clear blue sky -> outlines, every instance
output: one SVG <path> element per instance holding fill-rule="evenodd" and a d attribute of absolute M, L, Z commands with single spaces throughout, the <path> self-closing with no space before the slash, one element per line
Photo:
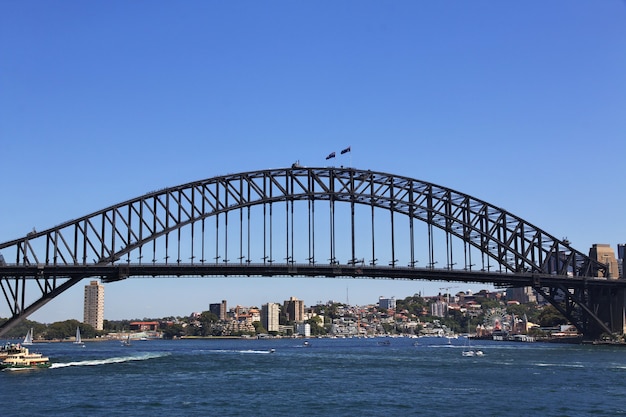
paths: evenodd
<path fill-rule="evenodd" d="M 156 189 L 228 173 L 287 166 L 297 160 L 308 166 L 324 166 L 327 153 L 352 146 L 352 166 L 408 176 L 449 187 L 500 206 L 558 237 L 567 237 L 577 249 L 586 252 L 593 243 L 619 244 L 626 241 L 625 181 L 626 137 L 626 3 L 618 0 L 490 1 L 239 1 L 235 2 L 197 1 L 178 2 L 152 1 L 64 2 L 3 0 L 0 6 L 0 242 L 23 236 L 34 227 L 39 231 Z M 229 304 L 256 305 L 295 296 L 310 304 L 331 299 L 362 304 L 376 302 L 380 295 L 403 298 L 419 291 L 434 295 L 444 283 L 314 279 L 134 279 L 106 285 L 106 319 L 183 315 L 208 309 L 208 303 L 227 299 Z M 30 318 L 44 322 L 74 318 L 82 320 L 82 284 L 52 301 Z M 0 304 L 0 317 L 9 315 L 3 300 Z M 458 283 L 458 291 L 471 287 Z"/>

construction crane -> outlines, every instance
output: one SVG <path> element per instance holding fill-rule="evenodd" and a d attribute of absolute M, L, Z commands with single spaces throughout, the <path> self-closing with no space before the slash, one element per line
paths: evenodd
<path fill-rule="evenodd" d="M 446 290 L 446 301 L 449 305 L 450 295 L 450 289 L 458 288 L 458 286 L 455 286 L 451 287 L 443 287 L 439 288 L 440 292 L 442 290 Z"/>

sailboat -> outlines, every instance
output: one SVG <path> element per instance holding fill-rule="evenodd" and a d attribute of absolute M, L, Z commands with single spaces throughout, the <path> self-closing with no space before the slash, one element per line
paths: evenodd
<path fill-rule="evenodd" d="M 127 338 L 122 341 L 122 345 L 125 346 L 130 346 L 131 344 L 130 340 L 131 340 L 130 336 L 130 332 L 129 331 Z"/>
<path fill-rule="evenodd" d="M 27 333 L 22 343 L 22 345 L 32 345 L 33 343 L 33 328 L 31 328 Z"/>
<path fill-rule="evenodd" d="M 466 357 L 483 356 L 484 354 L 480 349 L 472 348 L 471 344 L 470 333 L 469 321 L 468 324 L 468 333 L 466 343 L 464 347 L 464 349 L 462 353 L 462 356 Z"/>
<path fill-rule="evenodd" d="M 77 345 L 80 345 L 84 347 L 84 342 L 82 342 L 80 331 L 79 327 L 77 327 L 76 331 L 76 335 L 75 340 L 73 343 Z"/>

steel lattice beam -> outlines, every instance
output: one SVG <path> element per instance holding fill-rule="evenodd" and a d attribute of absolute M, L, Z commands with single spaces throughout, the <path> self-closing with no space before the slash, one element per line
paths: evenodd
<path fill-rule="evenodd" d="M 445 269 L 455 269 L 454 242 L 461 241 L 463 250 L 462 270 L 482 273 L 488 277 L 494 267 L 503 274 L 492 277 L 495 284 L 514 285 L 510 277 L 532 274 L 566 281 L 565 288 L 576 287 L 577 278 L 591 280 L 607 276 L 606 266 L 592 259 L 539 228 L 510 213 L 484 201 L 445 187 L 403 176 L 349 168 L 306 168 L 295 166 L 291 168 L 254 171 L 216 177 L 155 191 L 40 232 L 32 232 L 22 238 L 0 244 L 0 253 L 4 254 L 7 263 L 0 266 L 0 286 L 13 318 L 17 319 L 77 282 L 77 277 L 98 276 L 111 280 L 117 275 L 89 274 L 94 267 L 149 266 L 182 266 L 190 260 L 191 264 L 229 263 L 234 249 L 239 263 L 250 265 L 253 251 L 262 259 L 267 273 L 283 259 L 286 269 L 295 262 L 295 241 L 307 241 L 309 264 L 314 265 L 326 257 L 330 265 L 336 265 L 341 225 L 348 224 L 349 265 L 356 266 L 358 241 L 355 236 L 357 225 L 371 223 L 371 266 L 377 266 L 377 254 L 389 246 L 391 253 L 391 271 L 400 265 L 395 255 L 400 246 L 395 224 L 400 217 L 409 219 L 410 253 L 406 261 L 412 269 L 417 264 L 415 224 L 427 225 L 428 267 L 435 270 L 435 230 L 445 235 Z M 319 206 L 316 201 L 325 204 L 329 255 L 323 256 L 315 246 L 319 235 Z M 295 235 L 295 218 L 302 213 L 293 207 L 299 202 L 307 202 L 308 237 Z M 391 225 L 388 235 L 375 234 L 375 213 L 386 212 Z M 31 306 L 26 306 L 26 282 L 36 277 L 39 294 Z M 32 267 L 47 271 L 67 267 L 75 271 L 68 275 L 31 275 Z M 251 243 L 252 228 L 262 229 L 262 243 Z M 371 218 L 366 221 L 356 215 L 359 206 L 371 211 Z M 475 250 L 480 254 L 482 265 L 477 272 L 471 256 Z M 343 206 L 349 207 L 349 218 L 339 217 Z M 250 212 L 262 206 L 262 214 L 252 219 Z M 282 243 L 278 250 L 275 243 L 279 229 Z M 572 298 L 572 305 L 584 304 L 584 299 Z M 386 269 L 380 267 L 382 274 L 394 275 Z"/>

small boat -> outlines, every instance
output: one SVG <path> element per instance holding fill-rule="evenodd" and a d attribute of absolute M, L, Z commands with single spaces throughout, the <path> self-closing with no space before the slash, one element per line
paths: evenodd
<path fill-rule="evenodd" d="M 123 340 L 121 342 L 123 346 L 130 346 L 131 344 L 130 332 L 129 331 L 127 338 Z"/>
<path fill-rule="evenodd" d="M 82 342 L 80 331 L 79 327 L 77 327 L 76 331 L 76 335 L 75 340 L 73 343 L 77 345 L 80 345 L 84 347 L 84 342 Z"/>
<path fill-rule="evenodd" d="M 462 356 L 466 357 L 483 356 L 484 354 L 481 350 L 473 349 L 468 349 L 470 350 L 465 350 L 462 352 Z"/>
<path fill-rule="evenodd" d="M 22 345 L 32 345 L 33 343 L 33 328 L 31 328 L 27 333 L 22 343 Z"/>
<path fill-rule="evenodd" d="M 304 341 L 303 346 L 306 347 L 311 347 L 311 345 L 309 341 Z"/>
<path fill-rule="evenodd" d="M 471 341 L 469 331 L 469 323 L 468 325 L 468 332 L 466 344 L 462 353 L 462 357 L 467 357 L 482 356 L 485 354 L 480 350 L 472 347 L 471 345 Z"/>
<path fill-rule="evenodd" d="M 0 369 L 28 369 L 47 368 L 51 366 L 49 358 L 37 353 L 31 353 L 28 348 L 16 344 L 17 352 L 9 353 L 7 356 L 0 364 Z"/>

